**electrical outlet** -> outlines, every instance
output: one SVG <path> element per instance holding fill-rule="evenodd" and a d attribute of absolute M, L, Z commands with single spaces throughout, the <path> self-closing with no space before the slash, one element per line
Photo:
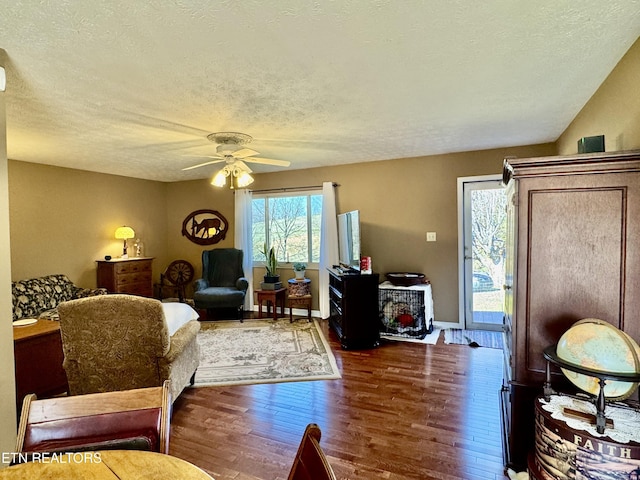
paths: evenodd
<path fill-rule="evenodd" d="M 426 232 L 426 241 L 429 242 L 435 242 L 436 240 L 436 232 Z"/>

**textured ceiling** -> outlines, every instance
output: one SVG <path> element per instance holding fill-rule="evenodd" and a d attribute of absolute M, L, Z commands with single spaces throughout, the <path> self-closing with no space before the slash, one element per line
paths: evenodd
<path fill-rule="evenodd" d="M 0 13 L 0 48 L 5 49 L 8 157 L 12 159 L 163 181 L 174 181 L 210 177 L 220 166 L 214 165 L 185 172 L 181 168 L 208 160 L 189 156 L 210 155 L 216 151 L 205 135 L 219 131 L 240 131 L 254 136 L 249 146 L 267 158 L 290 160 L 292 169 L 531 144 L 555 141 L 640 34 L 640 0 L 485 0 L 324 1 L 98 0 L 16 1 L 3 3 Z M 256 172 L 278 171 L 278 167 L 252 166 Z"/>

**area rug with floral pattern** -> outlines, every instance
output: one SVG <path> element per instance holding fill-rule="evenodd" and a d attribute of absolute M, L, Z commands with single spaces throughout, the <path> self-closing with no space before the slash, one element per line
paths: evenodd
<path fill-rule="evenodd" d="M 201 322 L 201 329 L 197 337 L 200 348 L 200 364 L 195 375 L 195 386 L 215 386 L 334 379 L 341 378 L 334 356 L 316 320 L 290 323 L 288 319 L 280 319 L 276 321 L 270 320 L 223 321 Z"/>

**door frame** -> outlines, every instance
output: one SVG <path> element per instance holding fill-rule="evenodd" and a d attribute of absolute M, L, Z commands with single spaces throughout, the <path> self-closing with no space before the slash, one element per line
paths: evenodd
<path fill-rule="evenodd" d="M 466 301 L 465 293 L 466 289 L 465 280 L 465 264 L 464 241 L 465 237 L 464 226 L 464 183 L 489 182 L 502 182 L 502 174 L 487 175 L 466 177 L 457 177 L 457 195 L 458 217 L 458 301 L 459 307 L 458 322 L 456 328 L 464 329 L 466 324 Z"/>

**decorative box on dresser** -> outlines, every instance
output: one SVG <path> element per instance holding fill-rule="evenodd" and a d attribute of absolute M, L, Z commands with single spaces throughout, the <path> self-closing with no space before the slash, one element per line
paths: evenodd
<path fill-rule="evenodd" d="M 147 257 L 132 257 L 134 258 L 122 259 L 101 260 L 97 261 L 97 286 L 105 288 L 111 293 L 122 293 L 133 294 L 148 297 L 153 297 L 152 264 L 153 258 Z"/>
<path fill-rule="evenodd" d="M 330 316 L 329 321 L 330 325 L 337 335 L 343 349 L 372 348 L 378 346 L 380 337 L 380 327 L 378 305 L 378 294 L 379 274 L 343 273 L 335 269 L 329 269 Z"/>
<path fill-rule="evenodd" d="M 505 371 L 501 399 L 506 464 L 518 470 L 524 469 L 534 442 L 534 398 L 542 392 L 546 362 L 543 356 L 543 349 L 558 342 L 561 335 L 575 322 L 584 318 L 600 318 L 623 330 L 636 340 L 640 340 L 640 212 L 640 151 L 620 152 L 505 160 L 503 174 L 508 196 L 505 292 Z M 566 381 L 559 370 L 554 370 L 552 382 L 567 388 Z"/>

